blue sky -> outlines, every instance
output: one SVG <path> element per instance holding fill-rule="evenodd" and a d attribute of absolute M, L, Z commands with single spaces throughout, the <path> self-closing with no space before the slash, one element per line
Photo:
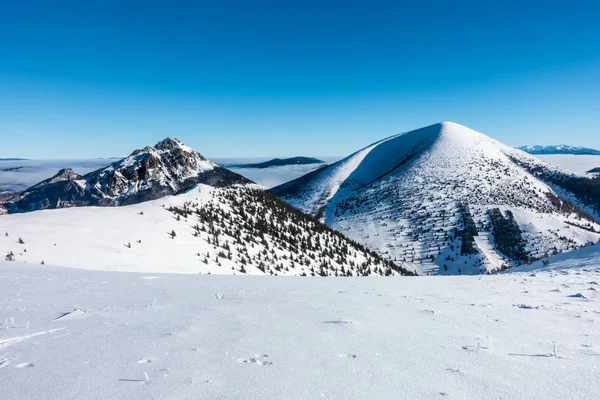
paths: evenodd
<path fill-rule="evenodd" d="M 445 120 L 461 123 L 511 145 L 564 143 L 600 148 L 600 6 L 594 1 L 426 1 L 413 2 L 299 1 L 74 1 L 25 1 L 3 3 L 0 25 L 0 157 L 71 158 L 123 155 L 167 136 L 175 136 L 209 157 L 320 155 L 345 155 L 383 137 Z"/>

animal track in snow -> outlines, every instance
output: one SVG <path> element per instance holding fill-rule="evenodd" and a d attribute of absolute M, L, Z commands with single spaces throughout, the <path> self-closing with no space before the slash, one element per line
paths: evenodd
<path fill-rule="evenodd" d="M 2 368 L 8 366 L 8 365 L 12 359 L 10 358 L 0 358 L 0 368 Z"/>
<path fill-rule="evenodd" d="M 544 306 L 532 306 L 524 304 L 515 304 L 512 306 L 517 307 L 523 309 L 527 309 L 529 310 L 534 309 L 538 310 L 539 309 L 544 308 Z"/>
<path fill-rule="evenodd" d="M 254 357 L 246 359 L 242 358 L 241 358 L 237 360 L 238 362 L 249 363 L 254 363 L 256 364 L 266 366 L 274 364 L 268 360 L 264 360 L 264 358 L 268 358 L 269 357 L 266 353 L 261 355 L 257 355 Z"/>
<path fill-rule="evenodd" d="M 84 316 L 89 313 L 89 310 L 81 309 L 76 307 L 73 311 L 60 314 L 60 315 L 53 320 L 54 321 L 58 321 L 62 322 L 65 320 L 76 318 Z"/>
<path fill-rule="evenodd" d="M 64 328 L 58 328 L 60 329 L 55 329 L 51 330 L 43 331 L 27 335 L 3 339 L 0 339 L 0 350 L 8 347 L 15 344 L 28 339 L 34 337 L 63 330 Z"/>

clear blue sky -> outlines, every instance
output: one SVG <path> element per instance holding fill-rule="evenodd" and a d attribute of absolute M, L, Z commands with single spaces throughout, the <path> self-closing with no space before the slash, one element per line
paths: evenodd
<path fill-rule="evenodd" d="M 511 145 L 564 143 L 600 148 L 600 6 L 597 1 L 407 1 L 281 1 L 94 1 L 21 1 L 3 1 L 0 17 L 0 157 L 61 158 L 123 155 L 167 136 L 176 136 L 209 157 L 250 156 L 343 155 L 391 134 L 446 120 L 466 125 Z"/>

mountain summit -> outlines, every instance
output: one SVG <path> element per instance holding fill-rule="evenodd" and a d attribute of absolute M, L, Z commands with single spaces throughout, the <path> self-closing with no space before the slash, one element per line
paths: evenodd
<path fill-rule="evenodd" d="M 444 122 L 393 136 L 372 144 L 336 163 L 274 188 L 272 192 L 302 210 L 322 219 L 326 224 L 396 262 L 410 265 L 421 273 L 479 273 L 524 263 L 553 253 L 572 249 L 600 239 L 600 227 L 589 214 L 559 195 L 548 185 L 527 170 L 523 161 L 539 165 L 544 163 L 522 152 L 466 127 L 452 122 Z"/>
<path fill-rule="evenodd" d="M 71 169 L 60 170 L 56 175 L 31 187 L 12 198 L 4 206 L 8 212 L 23 212 L 43 209 L 90 205 L 101 206 L 128 205 L 184 192 L 200 182 L 215 187 L 224 187 L 236 184 L 253 183 L 245 178 L 213 163 L 191 148 L 174 138 L 166 138 L 152 147 L 148 146 L 140 150 L 133 151 L 129 156 L 110 165 L 83 176 L 78 175 Z"/>

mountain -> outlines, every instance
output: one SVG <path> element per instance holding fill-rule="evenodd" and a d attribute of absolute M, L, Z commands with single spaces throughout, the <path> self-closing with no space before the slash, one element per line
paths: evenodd
<path fill-rule="evenodd" d="M 325 162 L 316 158 L 299 156 L 297 157 L 287 158 L 283 159 L 279 158 L 275 158 L 264 162 L 258 163 L 242 164 L 230 165 L 227 167 L 236 168 L 253 168 L 262 169 L 272 167 L 292 165 L 322 164 Z"/>
<path fill-rule="evenodd" d="M 563 145 L 550 145 L 546 146 L 540 145 L 527 145 L 515 147 L 518 149 L 530 154 L 537 154 L 541 155 L 548 154 L 565 154 L 588 155 L 600 155 L 600 151 L 598 150 L 582 147 Z"/>
<path fill-rule="evenodd" d="M 490 272 L 530 262 L 548 255 L 577 248 L 600 240 L 600 226 L 583 207 L 582 198 L 550 181 L 550 175 L 559 181 L 564 178 L 563 186 L 572 185 L 583 193 L 585 185 L 594 185 L 590 179 L 575 184 L 569 176 L 521 151 L 504 145 L 478 132 L 451 122 L 444 122 L 389 137 L 364 148 L 336 163 L 274 188 L 270 191 L 298 208 L 319 218 L 328 225 L 387 258 L 422 274 L 457 274 Z M 543 177 L 536 175 L 536 169 L 548 172 Z"/>
<path fill-rule="evenodd" d="M 10 213 L 77 206 L 111 206 L 133 204 L 183 192 L 200 183 L 218 187 L 252 183 L 248 179 L 210 162 L 199 153 L 173 138 L 166 138 L 154 146 L 136 150 L 127 157 L 83 176 L 79 175 L 69 168 L 62 169 L 54 176 L 16 194 L 4 204 L 5 210 Z"/>
<path fill-rule="evenodd" d="M 592 169 L 586 172 L 591 173 L 595 174 L 600 173 L 600 167 L 597 167 Z"/>
<path fill-rule="evenodd" d="M 0 161 L 23 161 L 28 159 L 22 158 L 0 158 Z"/>
<path fill-rule="evenodd" d="M 0 255 L 10 260 L 50 265 L 118 271 L 187 273 L 345 276 L 380 275 L 403 275 L 412 273 L 386 261 L 277 198 L 250 185 L 238 185 L 222 188 L 200 184 L 182 194 L 122 207 L 77 207 L 12 214 L 1 216 Z"/>

